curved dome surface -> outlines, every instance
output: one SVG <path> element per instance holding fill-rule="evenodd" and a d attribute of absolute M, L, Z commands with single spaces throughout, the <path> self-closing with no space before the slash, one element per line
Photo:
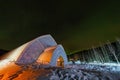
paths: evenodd
<path fill-rule="evenodd" d="M 58 60 L 60 56 L 63 60 L 61 61 L 63 61 L 63 65 L 66 65 L 68 62 L 68 60 L 65 52 L 63 47 L 61 46 L 63 45 L 56 45 L 58 46 L 55 46 L 51 47 L 46 49 L 48 50 L 45 49 L 44 51 L 39 57 L 37 61 L 38 63 L 45 64 L 49 64 L 51 66 L 57 66 Z"/>
<path fill-rule="evenodd" d="M 53 39 L 51 35 L 44 35 L 39 37 L 35 39 L 32 39 L 34 40 L 28 42 L 8 53 L 7 57 L 6 58 L 12 61 L 15 61 L 17 65 L 18 64 L 31 64 L 35 62 L 38 62 L 51 65 L 52 66 L 56 66 L 57 64 L 62 64 L 60 63 L 61 62 L 57 63 L 57 61 L 64 61 L 64 65 L 67 64 L 67 57 L 65 52 L 62 46 L 63 45 L 57 45 L 56 41 Z"/>
<path fill-rule="evenodd" d="M 64 65 L 68 64 L 68 60 L 65 52 L 63 47 L 61 46 L 63 45 L 58 45 L 54 51 L 52 57 L 51 56 L 51 60 L 49 64 L 49 65 L 53 66 L 57 66 L 57 62 L 59 57 L 62 57 L 64 62 Z"/>
<path fill-rule="evenodd" d="M 57 44 L 54 39 L 53 39 L 51 35 L 45 35 L 41 36 L 31 41 L 30 42 L 28 45 L 23 51 L 17 60 L 17 63 L 25 64 L 29 64 L 35 62 L 39 56 L 44 50 L 45 49 L 52 46 L 56 46 Z"/>

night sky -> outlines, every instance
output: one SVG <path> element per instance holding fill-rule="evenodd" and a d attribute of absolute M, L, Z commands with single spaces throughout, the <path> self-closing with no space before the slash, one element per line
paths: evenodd
<path fill-rule="evenodd" d="M 114 41 L 116 37 L 120 37 L 120 2 L 113 0 L 114 1 L 96 0 L 37 0 L 0 0 L 0 49 L 12 50 L 13 49 L 39 36 L 46 34 L 51 34 L 57 42 L 58 43 L 62 44 L 67 52 L 72 52 L 77 50 L 81 50 L 85 49 L 90 48 L 94 45 L 94 46 L 98 46 L 100 42 L 104 44 L 107 40 Z"/>

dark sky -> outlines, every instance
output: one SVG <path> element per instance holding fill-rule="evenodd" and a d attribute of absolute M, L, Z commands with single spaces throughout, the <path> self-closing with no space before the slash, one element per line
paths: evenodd
<path fill-rule="evenodd" d="M 30 41 L 30 40 L 42 35 L 47 34 L 51 34 L 57 42 L 62 44 L 64 46 L 65 50 L 69 52 L 89 48 L 94 45 L 95 46 L 99 45 L 99 42 L 103 43 L 107 41 L 107 40 L 114 41 L 116 37 L 120 37 L 120 2 L 113 0 L 114 1 L 96 0 L 37 0 L 0 0 L 0 49 L 12 50 L 13 49 L 21 45 L 26 42 Z"/>

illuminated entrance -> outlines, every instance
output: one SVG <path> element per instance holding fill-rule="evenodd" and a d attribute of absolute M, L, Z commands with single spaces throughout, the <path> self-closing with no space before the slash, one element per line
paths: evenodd
<path fill-rule="evenodd" d="M 60 67 L 64 67 L 64 60 L 62 56 L 60 56 L 57 60 L 57 66 Z"/>

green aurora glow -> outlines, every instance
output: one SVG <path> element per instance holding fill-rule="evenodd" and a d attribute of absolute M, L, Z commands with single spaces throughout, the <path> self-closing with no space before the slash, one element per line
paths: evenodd
<path fill-rule="evenodd" d="M 106 2 L 103 0 L 98 1 L 94 0 L 83 0 L 85 1 L 79 0 L 64 0 L 58 1 L 54 0 L 50 1 L 51 0 L 45 0 L 45 2 L 39 2 L 34 0 L 24 1 L 18 1 L 14 0 L 10 1 L 5 1 L 1 0 L 0 3 L 0 48 L 11 50 L 17 47 L 30 40 L 42 35 L 46 34 L 50 34 L 54 37 L 56 41 L 64 46 L 65 50 L 69 52 L 79 50 L 85 49 L 89 48 L 94 45 L 95 46 L 99 45 L 100 42 L 104 44 L 107 40 L 114 41 L 116 37 L 120 37 L 120 9 L 119 0 L 118 2 L 112 1 Z"/>

